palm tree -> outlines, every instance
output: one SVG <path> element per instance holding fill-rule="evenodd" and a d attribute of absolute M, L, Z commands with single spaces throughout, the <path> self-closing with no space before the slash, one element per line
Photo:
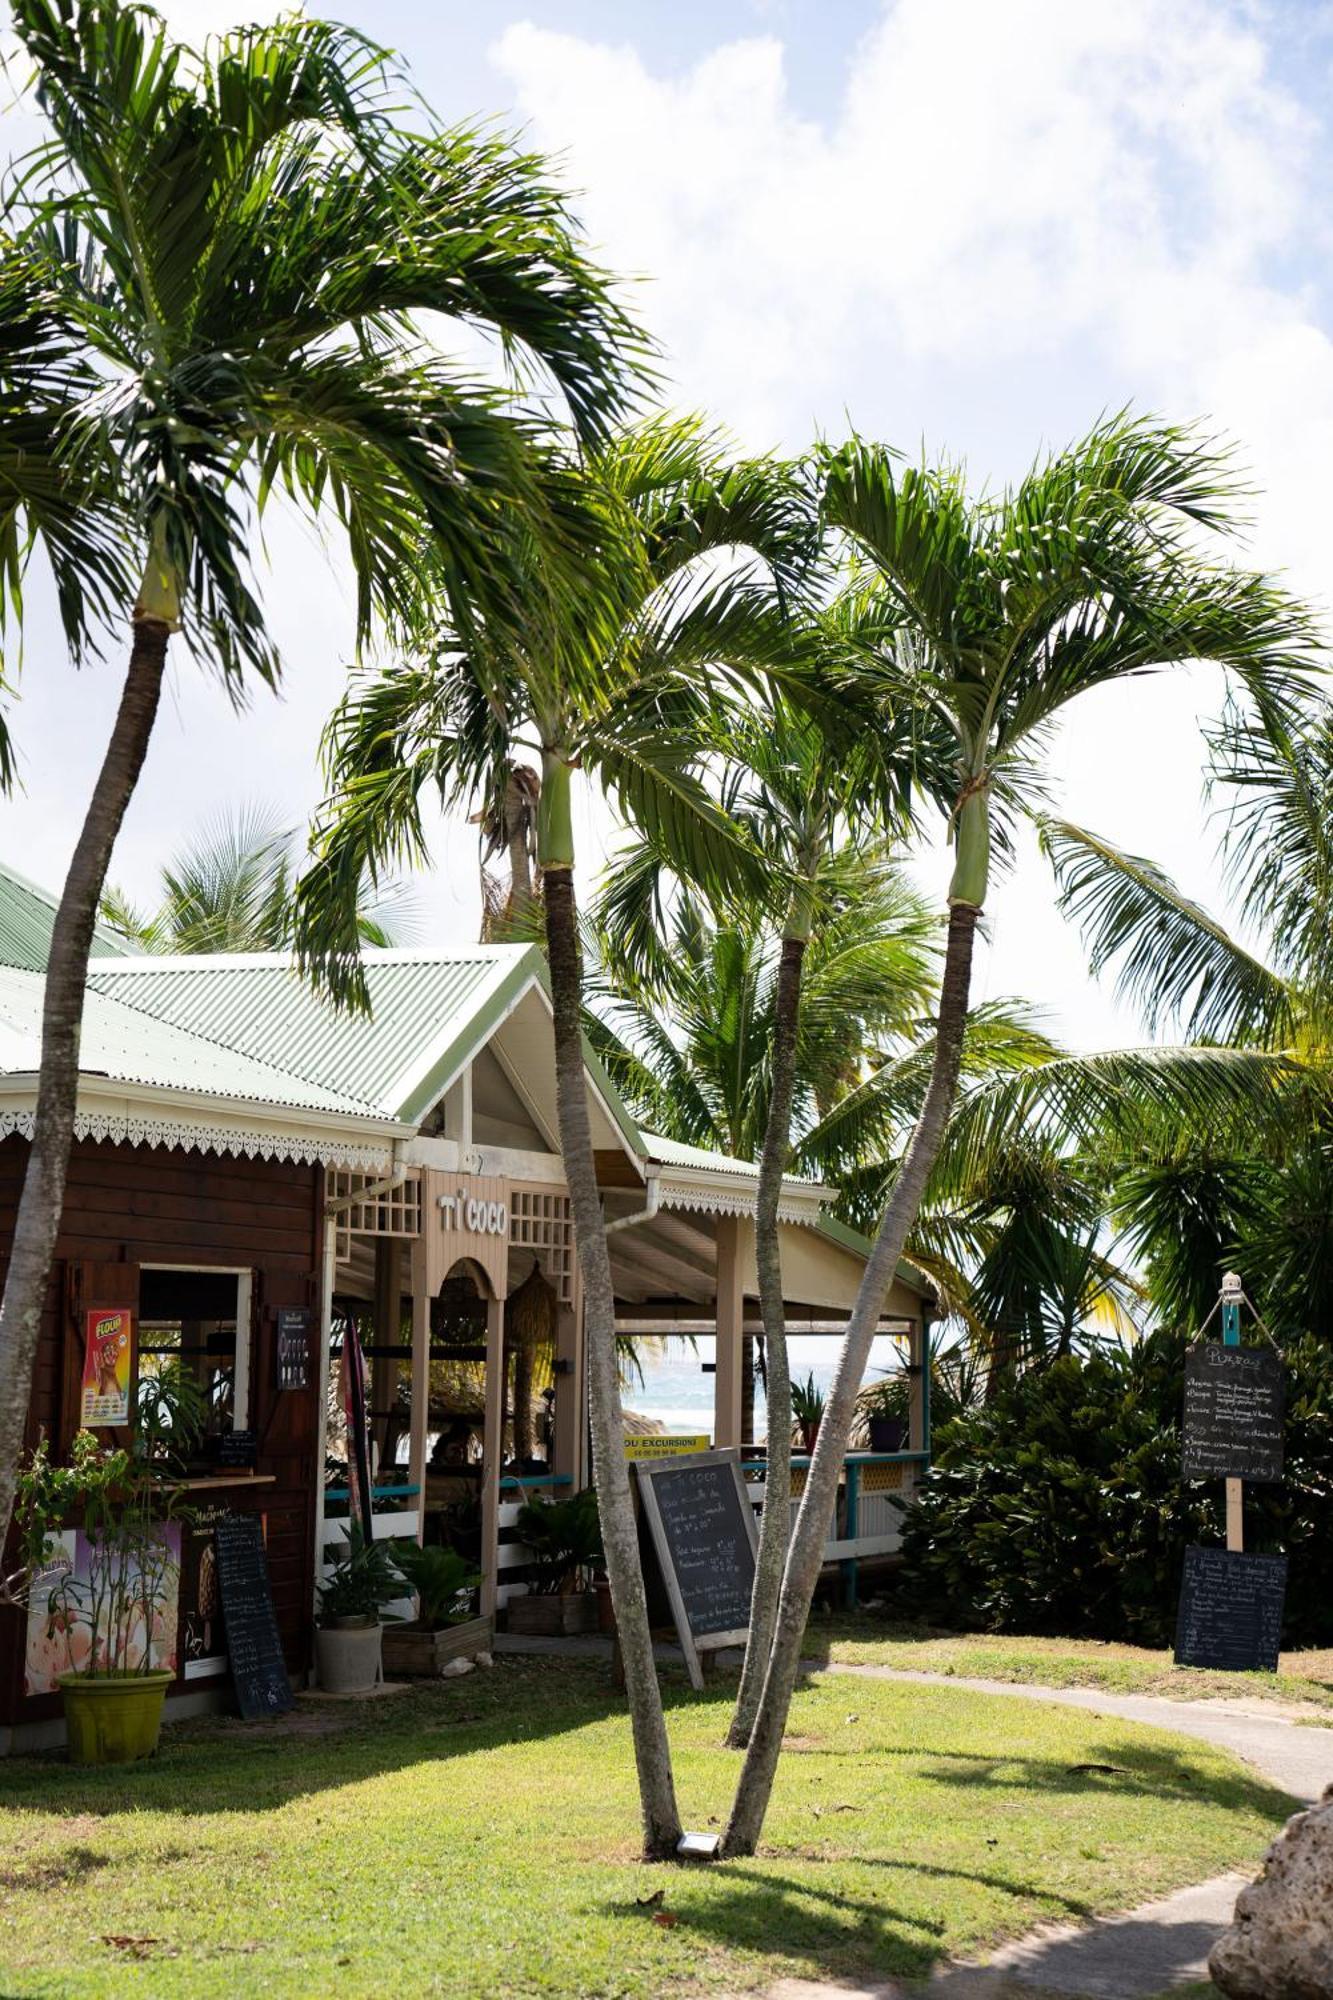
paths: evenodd
<path fill-rule="evenodd" d="M 740 1026 L 759 1040 L 716 1078 L 730 1103 L 725 1146 L 759 1162 L 755 1218 L 755 1251 L 769 1400 L 768 1473 L 772 1491 L 785 1492 L 790 1485 L 790 1376 L 787 1354 L 779 1214 L 782 1180 L 790 1161 L 793 1112 L 799 1084 L 830 1090 L 833 1078 L 814 1061 L 819 1025 L 828 1031 L 830 1016 L 817 1010 L 802 1033 L 805 966 L 815 928 L 842 923 L 839 1000 L 847 1002 L 859 966 L 861 1011 L 874 1018 L 894 1006 L 885 951 L 903 943 L 904 898 L 881 869 L 874 890 L 866 880 L 865 857 L 888 824 L 904 825 L 924 758 L 905 740 L 895 741 L 886 707 L 869 730 L 826 700 L 812 713 L 808 687 L 799 706 L 776 692 L 761 715 L 742 712 L 727 743 L 721 794 L 766 863 L 766 878 L 779 895 L 771 913 L 776 953 L 767 1012 L 746 1004 L 765 949 L 751 912 L 727 918 L 712 940 L 722 953 L 716 1022 L 724 1041 Z M 729 1740 L 737 1748 L 747 1743 L 771 1647 L 789 1526 L 788 1509 L 768 1508 L 763 1515 L 744 1664 Z M 656 875 L 672 858 L 646 848 L 609 891 L 607 913 L 624 971 L 651 935 L 649 918 L 662 897 Z M 835 659 L 859 626 L 859 601 L 836 600 L 817 622 L 821 643 Z M 682 992 L 659 941 L 659 991 L 691 1011 L 698 998 Z M 880 950 L 865 937 L 859 955 L 845 929 L 848 909 L 860 900 Z M 737 1093 L 761 1080 L 762 1123 L 749 1130 Z M 832 1036 L 844 1062 L 853 1059 L 843 1018 Z M 703 914 L 689 897 L 682 911 L 686 934 Z M 753 1059 L 760 1042 L 767 1052 L 761 1063 Z"/>
<path fill-rule="evenodd" d="M 149 913 L 135 907 L 123 892 L 108 884 L 100 903 L 102 922 L 139 952 L 172 955 L 280 951 L 290 944 L 292 895 L 298 869 L 297 832 L 272 809 L 253 805 L 219 818 L 162 867 L 158 906 Z M 408 892 L 396 886 L 376 901 L 365 901 L 358 917 L 363 943 L 383 949 L 408 942 L 404 921 Z"/>
<path fill-rule="evenodd" d="M 137 781 L 156 716 L 170 636 L 178 629 L 239 700 L 249 674 L 274 682 L 279 663 L 246 567 L 255 510 L 276 487 L 309 513 L 333 514 L 354 564 L 360 638 L 378 614 L 393 616 L 424 532 L 440 583 L 461 606 L 493 604 L 508 588 L 503 540 L 512 508 L 553 523 L 564 502 L 542 470 L 536 428 L 495 391 L 466 381 L 422 340 L 417 316 L 435 312 L 491 330 L 546 369 L 587 435 L 595 438 L 623 401 L 633 334 L 573 242 L 563 205 L 534 160 L 468 131 L 408 130 L 389 115 L 398 82 L 383 54 L 349 30 L 295 17 L 230 35 L 198 54 L 171 41 L 156 13 L 115 0 L 16 0 L 12 15 L 52 137 L 19 173 L 5 219 L 25 279 L 0 291 L 10 433 L 0 448 L 0 467 L 11 464 L 33 421 L 12 393 L 21 366 L 65 464 L 121 522 L 141 575 L 123 591 L 96 538 L 97 507 L 72 527 L 29 494 L 25 504 L 53 554 L 68 630 L 85 602 L 131 620 L 132 646 L 120 707 L 56 913 L 46 982 L 37 1111 L 0 1313 L 0 1534 L 6 1526 L 73 1130 L 82 1003 L 89 947 L 113 843 Z"/>
<path fill-rule="evenodd" d="M 1197 1329 L 1215 1303 L 1221 1271 L 1231 1265 L 1244 1269 L 1273 1323 L 1294 1331 L 1333 1326 L 1333 1232 L 1329 1232 L 1329 1094 L 1333 1079 L 1333 988 L 1329 916 L 1333 906 L 1333 707 L 1322 701 L 1296 723 L 1231 714 L 1213 740 L 1213 786 L 1224 798 L 1222 854 L 1252 946 L 1187 895 L 1158 866 L 1066 821 L 1046 820 L 1040 836 L 1056 872 L 1060 904 L 1083 932 L 1094 971 L 1114 970 L 1118 991 L 1140 1006 L 1151 1029 L 1171 1024 L 1193 1037 L 1241 1051 L 1282 1051 L 1295 1069 L 1295 1085 L 1182 1145 L 1178 1133 L 1161 1120 L 1122 1150 L 1113 1189 L 1117 1214 L 1131 1246 L 1145 1263 L 1153 1306 L 1166 1323 Z"/>
<path fill-rule="evenodd" d="M 1198 552 L 1199 538 L 1229 528 L 1237 486 L 1226 456 L 1188 431 L 1116 418 L 1070 449 L 1040 462 L 1015 489 L 973 499 L 959 470 L 903 467 L 887 451 L 855 438 L 825 458 L 824 510 L 830 528 L 844 533 L 875 580 L 889 632 L 877 658 L 866 657 L 864 678 L 880 676 L 898 706 L 910 686 L 923 713 L 951 730 L 957 758 L 950 827 L 956 858 L 948 896 L 949 922 L 930 1081 L 878 1229 L 846 1335 L 790 1545 L 771 1664 L 724 1841 L 725 1853 L 753 1853 L 767 1809 L 838 1479 L 881 1302 L 912 1228 L 948 1124 L 962 1061 L 975 933 L 988 888 L 997 782 L 1003 775 L 1017 799 L 1045 733 L 1067 703 L 1091 687 L 1186 660 L 1216 660 L 1277 711 L 1290 708 L 1291 684 L 1308 679 L 1317 639 L 1310 614 L 1264 577 L 1219 566 Z"/>
<path fill-rule="evenodd" d="M 306 962 L 338 992 L 359 998 L 353 890 L 367 864 L 374 877 L 390 858 L 424 853 L 419 794 L 428 787 L 448 802 L 502 802 L 521 750 L 541 761 L 536 852 L 553 1007 L 559 1136 L 583 1281 L 594 1474 L 630 1705 L 648 1856 L 673 1854 L 681 1831 L 652 1648 L 624 1450 L 612 1284 L 585 1091 L 580 943 L 574 884 L 573 777 L 580 770 L 608 791 L 623 817 L 723 889 L 764 886 L 762 861 L 711 794 L 704 762 L 729 685 L 749 686 L 791 658 L 801 635 L 784 615 L 779 595 L 797 584 L 812 541 L 811 512 L 794 469 L 769 459 L 738 461 L 695 421 L 659 419 L 588 453 L 583 478 L 589 506 L 604 519 L 602 547 L 586 559 L 573 605 L 554 606 L 540 548 L 520 538 L 515 557 L 528 579 L 527 609 L 484 626 L 427 632 L 425 661 L 358 683 L 329 729 L 332 802 L 297 904 Z"/>

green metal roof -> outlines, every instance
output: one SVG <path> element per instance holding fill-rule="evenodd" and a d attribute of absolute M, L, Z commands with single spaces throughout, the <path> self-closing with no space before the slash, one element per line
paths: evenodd
<path fill-rule="evenodd" d="M 475 1045 L 489 1035 L 530 982 L 545 983 L 542 956 L 534 945 L 494 945 L 435 955 L 416 951 L 366 951 L 363 961 L 372 1005 L 369 1016 L 341 1012 L 303 983 L 284 955 L 140 957 L 91 969 L 89 986 L 155 1018 L 275 1066 L 394 1118 L 418 1123 Z"/>
<path fill-rule="evenodd" d="M 670 1138 L 644 1129 L 640 1134 L 648 1158 L 656 1163 L 688 1169 L 692 1168 L 753 1178 L 759 1174 L 758 1164 Z M 814 1189 L 821 1184 L 804 1176 L 786 1174 L 783 1181 L 789 1185 L 803 1183 Z"/>
<path fill-rule="evenodd" d="M 46 968 L 58 899 L 27 880 L 9 867 L 0 865 L 0 964 L 42 973 Z M 94 958 L 125 956 L 129 947 L 99 925 L 94 933 L 91 949 Z"/>
<path fill-rule="evenodd" d="M 366 1117 L 372 1108 L 277 1067 L 150 1016 L 92 990 L 86 996 L 80 1046 L 80 1074 L 163 1089 L 234 1099 L 257 1105 Z M 28 1076 L 36 1073 L 40 1059 L 42 1010 L 45 981 L 42 973 L 0 965 L 0 1076 Z"/>

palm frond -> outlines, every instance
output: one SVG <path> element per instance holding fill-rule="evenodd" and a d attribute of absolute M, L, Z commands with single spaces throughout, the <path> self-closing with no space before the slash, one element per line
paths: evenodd
<path fill-rule="evenodd" d="M 1285 1042 L 1292 1031 L 1295 1016 L 1294 997 L 1288 984 L 1241 945 L 1201 907 L 1186 897 L 1154 862 L 1125 852 L 1067 821 L 1040 821 L 1040 843 L 1054 866 L 1061 908 L 1078 926 L 1088 948 L 1090 967 L 1095 976 L 1117 962 L 1116 989 L 1139 1005 L 1150 1032 L 1170 1021 L 1180 1022 L 1187 1040 Z"/>

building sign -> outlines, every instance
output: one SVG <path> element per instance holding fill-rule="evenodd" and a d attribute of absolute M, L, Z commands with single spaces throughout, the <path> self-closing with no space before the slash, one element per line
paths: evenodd
<path fill-rule="evenodd" d="M 85 1316 L 85 1347 L 80 1404 L 80 1425 L 87 1428 L 124 1425 L 129 1422 L 131 1383 L 133 1368 L 133 1314 L 125 1309 L 90 1309 Z"/>
<path fill-rule="evenodd" d="M 312 1316 L 308 1309 L 282 1309 L 277 1311 L 276 1344 L 277 1386 L 280 1391 L 300 1390 L 308 1387 L 309 1377 L 311 1326 Z"/>
<path fill-rule="evenodd" d="M 649 1461 L 674 1457 L 678 1455 L 707 1452 L 711 1446 L 710 1434 L 688 1435 L 627 1435 L 624 1442 L 626 1461 Z"/>
<path fill-rule="evenodd" d="M 427 1170 L 422 1171 L 422 1204 L 425 1289 L 433 1296 L 457 1265 L 466 1260 L 480 1267 L 494 1296 L 502 1299 L 510 1289 L 509 1258 L 513 1209 L 510 1184 L 506 1178 Z"/>
<path fill-rule="evenodd" d="M 461 1189 L 456 1192 L 441 1194 L 436 1198 L 444 1230 L 464 1230 L 474 1234 L 507 1237 L 509 1228 L 508 1204 L 503 1200 L 489 1199 Z"/>

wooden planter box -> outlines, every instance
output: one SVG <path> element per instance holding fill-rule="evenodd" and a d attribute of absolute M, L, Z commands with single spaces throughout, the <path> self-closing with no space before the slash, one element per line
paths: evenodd
<path fill-rule="evenodd" d="M 437 1676 L 449 1660 L 491 1650 L 492 1620 L 488 1617 L 479 1617 L 432 1632 L 414 1623 L 386 1624 L 383 1633 L 383 1663 L 386 1676 Z"/>
<path fill-rule="evenodd" d="M 563 1595 L 528 1594 L 510 1599 L 507 1608 L 508 1631 L 533 1636 L 575 1636 L 597 1630 L 597 1602 L 595 1594 L 590 1591 Z"/>

